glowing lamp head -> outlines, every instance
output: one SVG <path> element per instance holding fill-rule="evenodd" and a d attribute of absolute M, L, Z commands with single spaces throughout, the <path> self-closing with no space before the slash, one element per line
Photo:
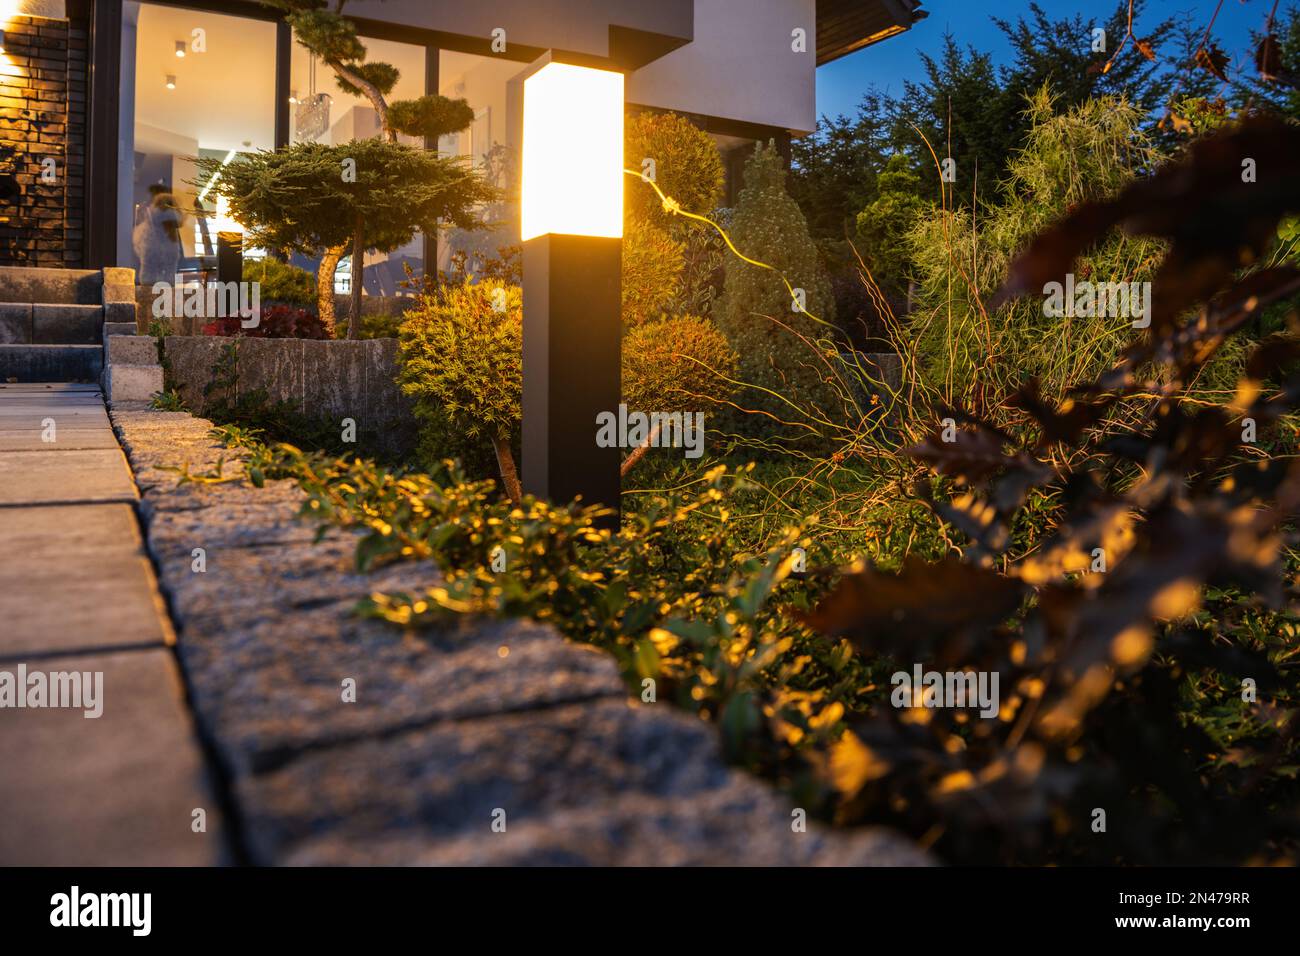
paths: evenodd
<path fill-rule="evenodd" d="M 621 238 L 623 233 L 623 143 L 624 77 L 621 73 L 561 63 L 550 62 L 524 80 L 521 206 L 521 237 L 525 240 L 548 234 Z"/>

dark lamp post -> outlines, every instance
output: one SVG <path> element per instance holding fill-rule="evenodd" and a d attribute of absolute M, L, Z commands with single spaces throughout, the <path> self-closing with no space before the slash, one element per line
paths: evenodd
<path fill-rule="evenodd" d="M 623 138 L 624 76 L 618 72 L 558 62 L 549 54 L 535 64 L 523 85 L 521 235 L 523 242 L 523 487 L 526 492 L 562 503 L 580 495 L 584 503 L 619 508 L 621 449 L 596 445 L 597 415 L 618 410 L 621 380 L 621 260 L 623 201 Z"/>

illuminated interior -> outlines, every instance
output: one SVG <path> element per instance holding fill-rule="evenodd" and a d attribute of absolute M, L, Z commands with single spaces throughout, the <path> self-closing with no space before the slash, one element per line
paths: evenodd
<path fill-rule="evenodd" d="M 527 65 L 506 59 L 442 50 L 439 61 L 439 94 L 452 99 L 465 99 L 474 111 L 474 121 L 467 130 L 439 138 L 437 149 L 446 155 L 459 157 L 478 168 L 489 182 L 503 190 L 503 199 L 484 211 L 484 219 L 493 224 L 491 228 L 471 230 L 447 229 L 440 238 L 438 253 L 438 269 L 445 271 L 452 269 L 452 257 L 457 254 L 479 257 L 495 257 L 501 247 L 516 245 L 519 241 L 518 186 L 522 100 L 522 79 Z"/>
<path fill-rule="evenodd" d="M 121 184 L 118 212 L 118 263 L 141 270 L 140 248 L 148 242 L 150 212 L 160 202 L 174 202 L 179 219 L 180 257 L 176 267 L 181 274 L 193 274 L 215 262 L 218 231 L 241 231 L 212 193 L 210 183 L 199 182 L 194 157 L 213 157 L 230 161 L 243 151 L 275 148 L 275 27 L 273 23 L 151 3 L 126 2 L 123 11 L 123 67 L 121 91 Z M 183 45 L 188 55 L 177 57 L 178 43 Z"/>

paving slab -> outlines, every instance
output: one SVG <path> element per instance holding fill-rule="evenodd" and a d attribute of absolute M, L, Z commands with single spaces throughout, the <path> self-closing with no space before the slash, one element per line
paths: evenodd
<path fill-rule="evenodd" d="M 162 617 L 166 610 L 158 597 L 150 563 L 145 556 L 74 552 L 59 556 L 41 557 L 24 556 L 22 561 L 0 563 L 0 614 L 5 622 L 0 634 L 0 659 L 127 646 L 163 646 L 172 640 L 170 629 Z"/>
<path fill-rule="evenodd" d="M 0 709 L 0 839 L 0 865 L 127 866 L 205 865 L 222 862 L 220 812 L 207 786 L 204 766 L 183 701 L 174 661 L 170 651 L 155 649 L 28 662 L 28 670 L 102 673 L 103 715 L 87 720 L 82 709 Z M 206 832 L 192 832 L 193 810 L 206 810 Z M 3 664 L 0 669 L 16 674 L 16 665 Z"/>
<path fill-rule="evenodd" d="M 49 452 L 66 450 L 113 449 L 118 447 L 116 440 L 111 432 L 98 427 L 61 427 L 56 430 L 56 442 L 47 442 L 44 437 L 45 429 L 39 424 L 14 427 L 0 422 L 0 452 L 13 451 L 45 451 Z"/>
<path fill-rule="evenodd" d="M 0 383 L 0 395 L 11 393 L 30 393 L 53 394 L 86 393 L 100 394 L 100 390 L 97 385 L 82 383 L 56 382 L 35 382 L 31 383 Z"/>
<path fill-rule="evenodd" d="M 0 455 L 0 505 L 30 504 L 77 501 L 98 502 L 136 500 L 136 490 L 121 449 L 70 450 L 53 453 L 42 451 L 11 451 Z"/>
<path fill-rule="evenodd" d="M 4 512 L 0 527 L 0 553 L 31 556 L 62 557 L 71 560 L 74 556 L 106 554 L 139 555 L 144 553 L 136 517 L 131 505 L 123 503 L 89 505 L 56 505 L 12 508 Z"/>
<path fill-rule="evenodd" d="M 174 639 L 139 532 L 134 513 L 129 504 L 99 504 L 6 508 L 0 516 L 0 555 L 20 555 L 22 560 L 0 560 L 0 617 L 6 624 L 0 632 L 0 660 L 131 646 L 163 646 Z"/>

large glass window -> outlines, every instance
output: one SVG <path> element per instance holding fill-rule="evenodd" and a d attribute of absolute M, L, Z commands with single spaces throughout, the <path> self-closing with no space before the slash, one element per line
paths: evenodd
<path fill-rule="evenodd" d="M 489 57 L 442 50 L 439 62 L 439 92 L 448 98 L 464 98 L 475 111 L 475 121 L 466 131 L 441 138 L 437 148 L 444 153 L 460 157 L 480 168 L 489 181 L 506 191 L 507 198 L 484 212 L 495 228 L 474 231 L 448 230 L 439 245 L 438 268 L 445 271 L 452 267 L 454 255 L 494 257 L 500 247 L 514 245 L 520 241 L 517 195 L 518 161 L 522 127 L 522 76 L 527 64 Z"/>
<path fill-rule="evenodd" d="M 144 2 L 124 3 L 121 99 L 122 183 L 131 185 L 119 193 L 118 261 L 136 268 L 138 278 L 144 285 L 179 274 L 192 275 L 215 266 L 217 232 L 234 227 L 208 183 L 199 182 L 194 157 L 235 158 L 240 152 L 275 148 L 276 26 L 270 22 Z"/>
<path fill-rule="evenodd" d="M 296 41 L 291 49 L 290 137 L 292 142 L 317 142 L 332 145 L 381 136 L 379 114 L 364 95 L 344 91 L 338 84 L 335 72 Z M 397 84 L 386 98 L 389 103 L 405 99 L 414 99 L 424 94 L 426 79 L 426 50 L 423 46 L 362 37 L 369 62 L 385 62 L 397 68 L 400 74 Z M 397 295 L 404 291 L 400 284 L 405 279 L 407 265 L 417 277 L 423 272 L 424 241 L 418 234 L 410 243 L 389 253 L 368 252 L 365 260 L 364 293 L 371 295 Z M 350 256 L 340 262 L 335 279 L 336 293 L 350 292 L 351 272 Z M 294 264 L 315 271 L 320 261 L 299 256 L 293 259 Z M 423 141 L 407 137 L 398 139 L 412 146 L 424 147 Z"/>

